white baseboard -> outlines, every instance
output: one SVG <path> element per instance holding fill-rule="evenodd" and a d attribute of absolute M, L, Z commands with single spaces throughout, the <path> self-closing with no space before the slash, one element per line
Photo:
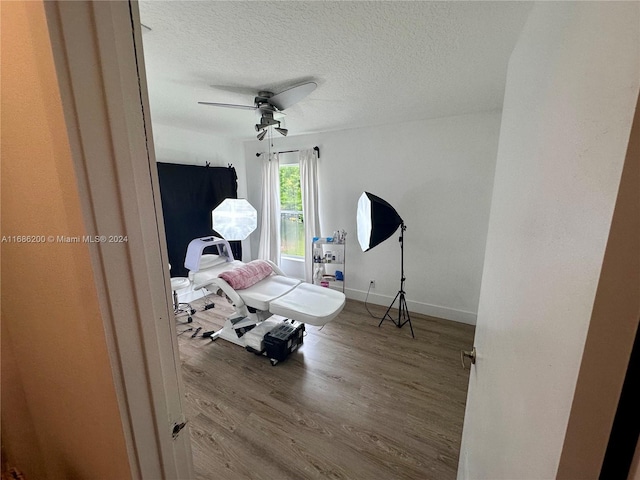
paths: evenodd
<path fill-rule="evenodd" d="M 477 313 L 465 311 L 410 300 L 406 299 L 409 312 L 413 312 L 444 319 L 472 325 L 476 325 Z M 367 302 L 372 304 L 389 307 L 394 297 L 376 294 L 370 292 Z M 348 298 L 361 301 L 365 301 L 368 292 L 352 289 L 346 289 L 345 293 Z M 397 301 L 394 307 L 397 308 Z"/>

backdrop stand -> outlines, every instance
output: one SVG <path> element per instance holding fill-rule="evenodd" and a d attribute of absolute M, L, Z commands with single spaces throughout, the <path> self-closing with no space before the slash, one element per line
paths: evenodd
<path fill-rule="evenodd" d="M 406 278 L 404 274 L 404 255 L 403 250 L 404 240 L 403 238 L 406 227 L 403 222 L 400 227 L 401 229 L 401 235 L 399 239 L 401 248 L 401 276 L 400 289 L 380 321 L 379 326 L 380 327 L 386 318 L 390 319 L 399 329 L 408 322 L 411 330 L 412 338 L 415 338 L 409 313 L 405 297 L 404 284 Z M 393 306 L 399 298 L 398 311 L 398 319 L 397 321 L 393 318 L 389 314 Z"/>

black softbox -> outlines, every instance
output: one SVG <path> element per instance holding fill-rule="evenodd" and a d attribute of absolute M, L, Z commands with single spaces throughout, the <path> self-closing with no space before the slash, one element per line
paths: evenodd
<path fill-rule="evenodd" d="M 390 237 L 398 228 L 403 223 L 402 219 L 393 207 L 387 202 L 381 198 L 368 192 L 364 192 L 359 200 L 357 210 L 357 230 L 358 240 L 363 251 L 367 251 L 381 243 Z"/>

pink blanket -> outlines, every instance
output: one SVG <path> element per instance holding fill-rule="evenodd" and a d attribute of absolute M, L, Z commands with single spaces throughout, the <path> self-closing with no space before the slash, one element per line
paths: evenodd
<path fill-rule="evenodd" d="M 257 283 L 272 274 L 272 267 L 266 260 L 254 260 L 240 267 L 219 274 L 219 277 L 223 279 L 235 290 L 239 290 L 247 288 Z"/>

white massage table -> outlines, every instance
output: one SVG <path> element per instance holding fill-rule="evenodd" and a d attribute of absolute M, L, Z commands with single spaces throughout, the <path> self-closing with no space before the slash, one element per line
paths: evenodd
<path fill-rule="evenodd" d="M 286 276 L 278 266 L 269 261 L 273 273 L 247 288 L 235 289 L 220 276 L 223 272 L 249 265 L 234 259 L 229 245 L 225 240 L 215 237 L 206 237 L 190 242 L 184 266 L 189 270 L 194 289 L 204 288 L 214 294 L 221 290 L 229 299 L 235 308 L 235 315 L 226 321 L 224 327 L 213 335 L 211 339 L 222 338 L 242 346 L 247 346 L 243 335 L 239 336 L 238 331 L 255 324 L 253 335 L 259 334 L 262 330 L 269 331 L 273 324 L 288 319 L 314 326 L 322 326 L 334 319 L 342 310 L 345 304 L 345 296 L 342 292 L 311 284 Z M 203 255 L 203 250 L 210 245 L 218 247 L 218 255 Z"/>

